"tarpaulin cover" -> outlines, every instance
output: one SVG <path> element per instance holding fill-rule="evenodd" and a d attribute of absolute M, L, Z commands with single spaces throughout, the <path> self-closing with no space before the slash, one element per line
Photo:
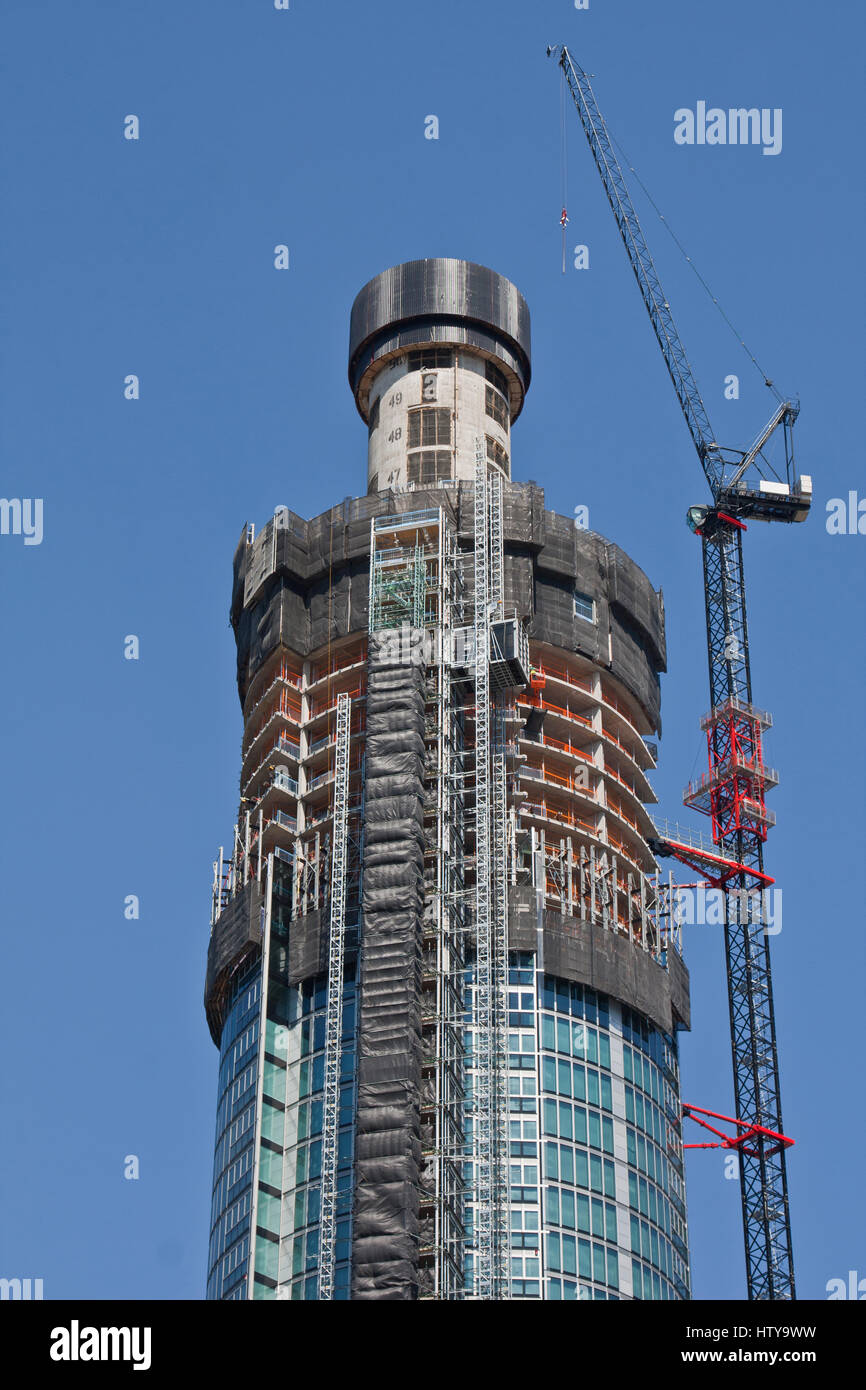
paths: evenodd
<path fill-rule="evenodd" d="M 421 1176 L 421 951 L 423 908 L 423 853 L 424 669 L 420 659 L 422 633 L 411 631 L 408 652 L 392 631 L 370 635 L 368 659 L 368 696 L 358 1056 L 352 1279 L 352 1299 L 411 1300 L 418 1298 L 419 1192 Z"/>
<path fill-rule="evenodd" d="M 219 1047 L 225 1016 L 225 1005 L 232 976 L 253 950 L 258 950 L 262 941 L 261 917 L 262 893 L 253 879 L 237 892 L 216 920 L 209 943 L 205 989 L 205 1007 L 212 1038 Z"/>
<path fill-rule="evenodd" d="M 671 1033 L 675 1027 L 690 1027 L 689 973 L 673 945 L 668 948 L 668 970 L 664 968 L 637 944 L 599 924 L 566 917 L 545 908 L 540 923 L 535 901 L 535 889 L 512 889 L 509 901 L 509 945 L 512 950 L 540 950 L 546 972 L 560 978 L 581 982 L 628 1005 L 652 1020 L 663 1032 Z"/>
<path fill-rule="evenodd" d="M 238 647 L 238 680 L 242 701 L 251 677 L 280 645 L 304 657 L 351 633 L 366 631 L 368 618 L 370 518 L 377 515 L 442 507 L 457 525 L 461 549 L 471 550 L 474 531 L 474 489 L 472 483 L 454 483 L 402 493 L 389 491 L 344 501 L 308 522 L 284 510 L 248 546 L 246 527 L 234 558 L 234 581 L 231 614 Z M 504 584 L 506 605 L 530 620 L 530 637 L 577 652 L 607 667 L 639 700 L 653 729 L 660 729 L 659 672 L 665 669 L 664 609 L 661 597 L 641 570 L 620 548 L 597 533 L 576 527 L 572 518 L 544 509 L 544 491 L 534 483 L 505 482 L 503 490 Z M 595 600 L 595 622 L 587 621 L 574 611 L 574 590 Z"/>

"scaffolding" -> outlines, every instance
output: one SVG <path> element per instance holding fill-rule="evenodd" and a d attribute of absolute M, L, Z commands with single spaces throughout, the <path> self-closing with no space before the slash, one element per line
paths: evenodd
<path fill-rule="evenodd" d="M 334 788 L 327 998 L 322 1126 L 322 1168 L 318 1296 L 320 1300 L 332 1300 L 334 1291 L 337 1206 L 337 1177 L 340 1113 L 341 1054 L 345 937 L 346 874 L 347 860 L 351 699 L 347 693 L 338 695 Z"/>
<path fill-rule="evenodd" d="M 508 774 L 517 747 L 509 742 L 509 721 L 515 721 L 514 688 L 529 679 L 528 644 L 524 623 L 504 609 L 502 479 L 479 444 L 476 453 L 472 542 L 461 545 L 446 507 L 373 518 L 371 525 L 370 630 L 394 630 L 394 642 L 406 642 L 408 630 L 424 626 L 426 679 L 425 904 L 422 983 L 423 991 L 422 1171 L 420 1225 L 421 1298 L 501 1300 L 510 1296 L 507 1071 L 508 892 Z M 466 984 L 474 968 L 473 1004 L 467 1013 Z M 472 1256 L 472 1282 L 466 1280 L 464 1254 L 467 1245 Z M 472 1189 L 467 1192 L 464 1168 L 473 1171 Z M 467 1054 L 467 1027 L 472 1037 L 472 1054 Z"/>
<path fill-rule="evenodd" d="M 642 874 L 614 853 L 610 846 L 576 844 L 569 836 L 551 837 L 544 828 L 521 824 L 512 809 L 507 822 L 507 879 L 512 888 L 532 887 L 534 896 L 540 892 L 546 911 L 558 913 L 564 924 L 592 923 L 629 940 L 663 966 L 667 964 L 667 952 L 671 946 L 682 952 L 681 930 L 675 916 L 677 890 L 685 886 L 676 884 L 670 874 Z"/>
<path fill-rule="evenodd" d="M 509 675 L 502 675 L 498 658 L 504 655 L 499 639 L 504 615 L 504 571 L 502 505 L 502 475 L 492 470 L 488 479 L 489 545 L 489 576 L 488 607 L 490 630 L 485 648 L 490 678 L 494 686 L 491 733 L 491 830 L 490 843 L 492 962 L 494 1175 L 493 1212 L 496 1290 L 493 1297 L 510 1298 L 510 1198 L 507 1076 L 508 1054 L 507 1020 L 508 950 L 507 828 L 508 686 L 514 684 Z M 522 622 L 518 631 L 525 633 Z"/>
<path fill-rule="evenodd" d="M 452 680 L 447 637 L 462 600 L 459 565 L 455 562 L 456 540 L 443 512 L 439 527 L 435 583 L 431 616 L 437 618 L 435 658 L 428 671 L 428 768 L 432 785 L 429 804 L 435 819 L 435 858 L 429 880 L 434 1012 L 425 1059 L 432 1072 L 432 1126 L 429 1135 L 433 1174 L 433 1264 L 432 1297 L 444 1300 L 462 1299 L 464 1291 L 465 1214 L 464 1210 L 465 1106 L 464 1018 L 465 1006 L 465 821 L 462 782 L 455 774 L 463 757 L 464 743 L 459 691 Z"/>
<path fill-rule="evenodd" d="M 505 874 L 505 813 L 506 803 L 504 726 L 501 707 L 491 708 L 490 656 L 492 615 L 502 611 L 502 552 L 501 479 L 489 480 L 485 446 L 477 441 L 474 496 L 473 665 L 475 708 L 475 959 L 473 1161 L 475 1180 L 474 1203 L 474 1297 L 485 1300 L 500 1300 L 509 1297 L 507 1100 L 505 1093 L 507 1038 L 505 1028 L 508 972 L 507 897 Z"/>
<path fill-rule="evenodd" d="M 453 680 L 453 625 L 464 613 L 463 580 L 455 529 L 445 507 L 374 517 L 371 527 L 370 627 L 392 629 L 400 660 L 410 659 L 410 629 L 424 629 L 425 701 L 425 900 L 422 952 L 422 1073 L 421 1118 L 422 1161 L 419 1222 L 419 1293 L 422 1298 L 459 1301 L 465 1294 L 464 1258 L 465 1066 L 464 1031 L 467 911 L 465 869 L 464 742 L 463 715 L 464 683 Z"/>
<path fill-rule="evenodd" d="M 376 524 L 384 518 L 374 518 L 372 525 L 369 610 L 371 631 L 399 629 L 405 625 L 421 630 L 425 623 L 426 581 L 426 563 L 423 546 L 418 542 L 409 553 L 402 547 L 379 548 L 376 543 L 382 528 Z"/>

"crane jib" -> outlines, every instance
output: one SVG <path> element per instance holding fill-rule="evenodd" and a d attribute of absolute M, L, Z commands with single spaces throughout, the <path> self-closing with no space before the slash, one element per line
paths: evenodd
<path fill-rule="evenodd" d="M 716 441 L 701 394 L 662 287 L 622 171 L 588 77 L 563 46 L 559 61 L 569 88 L 679 402 L 715 504 L 723 501 L 731 511 L 761 520 L 805 520 L 811 500 L 811 479 L 798 479 L 794 473 L 791 430 L 800 408 L 791 401 L 782 402 L 758 438 L 760 443 L 747 452 L 722 449 Z M 749 479 L 748 475 L 762 458 L 763 449 L 779 427 L 783 427 L 785 451 L 785 480 L 775 473 L 767 488 L 763 476 Z"/>

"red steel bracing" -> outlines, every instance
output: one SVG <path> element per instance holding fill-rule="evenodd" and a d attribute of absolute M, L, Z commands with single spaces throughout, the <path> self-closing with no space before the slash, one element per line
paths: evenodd
<path fill-rule="evenodd" d="M 753 834 L 764 842 L 771 819 L 766 809 L 765 789 L 775 784 L 776 776 L 764 767 L 762 745 L 762 730 L 767 718 L 738 699 L 731 698 L 716 708 L 702 721 L 707 733 L 709 771 L 699 782 L 690 786 L 684 798 L 684 803 L 711 816 L 713 842 L 719 844 L 739 833 Z"/>
<path fill-rule="evenodd" d="M 683 1149 L 704 1149 L 727 1148 L 755 1157 L 763 1149 L 764 1156 L 768 1157 L 794 1144 L 794 1140 L 782 1134 L 758 1125 L 697 1107 L 683 1104 L 682 1109 L 683 1119 L 690 1118 L 707 1130 L 718 1136 L 718 1141 L 683 1145 Z M 737 1126 L 741 1133 L 727 1134 L 698 1116 L 702 1115 Z"/>
<path fill-rule="evenodd" d="M 735 860 L 729 859 L 666 838 L 661 842 L 670 854 L 684 864 L 702 874 L 712 888 L 724 888 L 729 879 L 741 874 L 750 874 L 763 886 L 768 886 L 774 883 L 775 879 L 756 868 Z M 677 885 L 683 887 L 689 885 Z"/>

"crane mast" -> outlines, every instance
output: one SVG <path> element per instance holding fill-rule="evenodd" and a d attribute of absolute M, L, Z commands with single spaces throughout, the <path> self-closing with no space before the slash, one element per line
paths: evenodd
<path fill-rule="evenodd" d="M 782 401 L 749 450 L 737 451 L 718 446 L 709 419 L 587 75 L 563 46 L 555 51 L 577 111 L 710 490 L 712 504 L 689 509 L 689 526 L 701 537 L 706 614 L 711 708 L 701 723 L 708 737 L 708 772 L 685 792 L 685 803 L 712 817 L 713 838 L 723 856 L 737 867 L 723 878 L 726 890 L 725 952 L 737 1121 L 743 1134 L 729 1145 L 738 1152 L 749 1299 L 793 1300 L 795 1291 L 785 1154 L 789 1142 L 783 1135 L 769 944 L 761 886 L 771 881 L 763 872 L 763 846 L 772 817 L 763 798 L 777 778 L 763 763 L 762 734 L 772 720 L 752 703 L 742 539 L 746 519 L 804 521 L 811 503 L 811 478 L 795 475 L 792 430 L 800 408 L 795 401 Z M 785 478 L 770 466 L 763 449 L 779 433 L 784 441 Z"/>

